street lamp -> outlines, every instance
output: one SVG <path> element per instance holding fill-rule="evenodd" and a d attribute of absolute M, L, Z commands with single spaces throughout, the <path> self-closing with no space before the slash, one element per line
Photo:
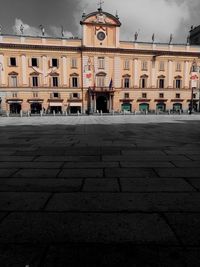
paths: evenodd
<path fill-rule="evenodd" d="M 192 64 L 191 70 L 190 74 L 191 72 L 191 97 L 189 109 L 189 114 L 192 114 L 193 109 L 194 105 L 194 90 L 197 89 L 197 83 L 199 79 L 199 67 L 198 67 L 195 59 Z"/>

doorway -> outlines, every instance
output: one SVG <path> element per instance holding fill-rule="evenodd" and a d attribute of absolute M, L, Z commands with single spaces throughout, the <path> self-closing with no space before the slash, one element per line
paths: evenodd
<path fill-rule="evenodd" d="M 31 104 L 31 114 L 40 114 L 40 112 L 42 109 L 42 105 L 39 103 L 35 102 Z"/>
<path fill-rule="evenodd" d="M 104 113 L 108 113 L 108 100 L 106 96 L 100 96 L 98 97 L 97 98 L 96 103 L 96 107 L 97 111 L 101 112 L 102 111 Z"/>
<path fill-rule="evenodd" d="M 21 104 L 19 103 L 11 103 L 10 106 L 10 113 L 13 114 L 20 114 L 21 108 Z"/>

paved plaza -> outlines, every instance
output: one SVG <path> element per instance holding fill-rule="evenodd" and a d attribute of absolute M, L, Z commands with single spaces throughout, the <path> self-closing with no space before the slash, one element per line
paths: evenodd
<path fill-rule="evenodd" d="M 168 266 L 199 267 L 200 263 L 200 115 L 194 115 L 100 116 L 79 116 L 10 118 L 0 117 L 0 267 L 65 267 L 83 266 L 162 267 Z"/>

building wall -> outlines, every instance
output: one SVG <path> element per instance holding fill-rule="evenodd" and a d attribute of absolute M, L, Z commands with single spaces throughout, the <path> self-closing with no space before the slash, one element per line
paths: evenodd
<path fill-rule="evenodd" d="M 0 36 L 0 96 L 2 100 L 1 107 L 2 111 L 9 111 L 10 107 L 10 103 L 17 101 L 21 103 L 23 111 L 29 111 L 31 102 L 40 102 L 46 111 L 50 105 L 54 106 L 55 102 L 60 104 L 63 111 L 67 111 L 71 107 L 80 106 L 83 113 L 88 109 L 89 101 L 88 88 L 95 89 L 96 97 L 102 92 L 112 95 L 113 101 L 113 109 L 121 112 L 123 103 L 130 103 L 132 106 L 132 110 L 138 110 L 141 103 L 149 103 L 149 110 L 156 110 L 157 103 L 165 103 L 167 110 L 172 109 L 174 103 L 178 103 L 182 104 L 182 109 L 187 111 L 189 102 L 191 98 L 190 71 L 194 59 L 199 66 L 200 46 L 157 44 L 148 43 L 128 42 L 119 42 L 119 25 L 115 25 L 115 20 L 109 19 L 104 26 L 106 37 L 101 43 L 96 37 L 97 31 L 101 30 L 96 23 L 93 22 L 96 16 L 92 15 L 87 23 L 83 22 L 83 40 L 36 37 L 5 36 Z M 98 88 L 97 79 L 97 75 L 105 75 L 104 84 L 103 88 Z M 33 88 L 32 81 L 32 76 L 38 76 L 39 85 Z M 11 76 L 17 76 L 17 86 L 11 86 L 10 79 Z M 52 76 L 58 77 L 58 86 L 55 88 L 52 84 Z M 32 58 L 38 58 L 38 67 L 32 67 L 31 63 Z M 73 76 L 78 78 L 78 85 L 75 89 L 72 85 Z M 52 67 L 50 63 L 53 58 L 58 60 L 58 67 Z M 16 66 L 10 66 L 10 57 L 16 58 Z M 99 68 L 99 58 L 103 58 L 104 62 L 103 68 Z M 164 88 L 159 88 L 159 79 L 164 79 Z M 146 77 L 146 83 L 143 89 L 141 79 Z M 129 79 L 129 87 L 125 88 L 125 79 Z M 180 80 L 180 88 L 176 88 L 176 79 Z M 72 67 L 72 61 L 76 59 L 77 65 Z M 198 101 L 199 96 L 197 91 L 193 91 Z M 52 93 L 58 93 L 59 97 L 53 97 Z M 112 79 L 112 88 L 108 87 Z M 77 94 L 75 98 L 71 94 Z"/>

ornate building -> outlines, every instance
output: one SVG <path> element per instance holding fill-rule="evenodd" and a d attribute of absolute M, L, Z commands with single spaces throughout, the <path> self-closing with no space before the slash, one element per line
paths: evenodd
<path fill-rule="evenodd" d="M 0 88 L 1 108 L 2 112 L 19 113 L 20 111 L 38 113 L 42 110 L 49 112 L 69 112 L 73 113 L 122 111 L 157 110 L 188 110 L 192 94 L 193 102 L 196 109 L 198 104 L 199 94 L 195 89 L 191 90 L 190 72 L 194 59 L 199 64 L 200 46 L 192 46 L 188 43 L 184 45 L 173 44 L 171 36 L 168 44 L 155 43 L 153 35 L 151 43 L 137 42 L 137 33 L 133 42 L 120 41 L 120 28 L 121 24 L 117 15 L 113 16 L 100 8 L 95 12 L 88 14 L 83 14 L 81 22 L 83 34 L 81 39 L 52 38 L 46 37 L 43 30 L 40 37 L 24 36 L 22 31 L 20 36 L 0 35 Z"/>

